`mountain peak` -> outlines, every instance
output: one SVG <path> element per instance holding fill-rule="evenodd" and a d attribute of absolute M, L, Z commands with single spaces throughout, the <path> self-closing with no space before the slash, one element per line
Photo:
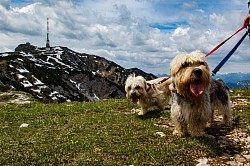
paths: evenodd
<path fill-rule="evenodd" d="M 59 101 L 93 101 L 108 98 L 125 98 L 124 84 L 127 76 L 134 73 L 138 75 L 141 75 L 147 79 L 152 79 L 157 77 L 152 74 L 146 73 L 139 69 L 126 69 L 111 61 L 99 56 L 76 52 L 65 47 L 60 46 L 52 47 L 49 51 L 45 48 L 39 48 L 29 43 L 25 43 L 17 46 L 14 52 L 0 53 L 0 59 L 1 61 L 0 66 L 1 70 L 0 75 L 1 80 L 4 85 L 9 86 L 16 90 L 28 92 L 37 98 L 40 98 Z"/>

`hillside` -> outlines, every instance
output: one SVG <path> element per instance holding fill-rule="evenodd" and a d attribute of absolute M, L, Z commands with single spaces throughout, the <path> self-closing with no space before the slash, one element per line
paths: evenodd
<path fill-rule="evenodd" d="M 59 101 L 61 102 L 66 101 L 93 101 L 110 98 L 125 98 L 124 85 L 127 76 L 133 73 L 144 76 L 147 79 L 157 78 L 152 74 L 146 73 L 136 68 L 130 69 L 126 69 L 113 62 L 99 56 L 82 53 L 78 53 L 65 47 L 57 46 L 58 47 L 53 47 L 48 51 L 44 48 L 39 48 L 28 43 L 24 44 L 21 44 L 16 48 L 14 52 L 0 53 L 0 86 L 18 91 L 23 91 L 29 93 L 34 97 L 38 99 L 43 99 Z"/>
<path fill-rule="evenodd" d="M 204 137 L 198 138 L 188 136 L 182 138 L 171 135 L 174 129 L 174 125 L 170 118 L 169 107 L 165 112 L 161 113 L 153 107 L 151 112 L 142 117 L 130 111 L 134 108 L 139 108 L 139 105 L 133 105 L 131 101 L 123 99 L 111 99 L 94 102 L 76 102 L 52 103 L 46 104 L 38 102 L 33 102 L 21 105 L 13 103 L 0 107 L 0 127 L 1 138 L 0 144 L 1 148 L 0 165 L 136 165 L 148 165 L 152 166 L 157 165 L 194 165 L 199 164 L 215 166 L 222 165 L 249 165 L 250 159 L 250 104 L 250 88 L 244 88 L 231 91 L 231 95 L 233 110 L 233 127 L 227 127 L 221 124 L 221 116 L 216 115 L 215 122 L 205 130 L 206 134 Z"/>

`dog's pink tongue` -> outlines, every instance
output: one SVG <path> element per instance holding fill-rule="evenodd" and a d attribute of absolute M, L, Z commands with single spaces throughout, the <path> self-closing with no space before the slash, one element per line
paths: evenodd
<path fill-rule="evenodd" d="M 132 98 L 132 102 L 135 104 L 139 103 L 138 102 L 138 99 L 134 98 Z"/>
<path fill-rule="evenodd" d="M 192 93 L 196 96 L 197 96 L 201 95 L 204 91 L 204 86 L 200 83 L 191 83 L 190 85 L 190 89 Z"/>

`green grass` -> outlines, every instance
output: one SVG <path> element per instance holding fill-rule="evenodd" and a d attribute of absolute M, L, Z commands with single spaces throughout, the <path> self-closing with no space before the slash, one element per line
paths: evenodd
<path fill-rule="evenodd" d="M 246 129 L 248 132 L 249 135 L 250 133 L 250 127 L 249 129 L 250 119 L 250 87 L 240 89 L 236 90 L 232 93 L 232 100 L 237 101 L 242 101 L 241 99 L 243 98 L 244 100 L 242 104 L 237 105 L 234 107 L 236 114 L 234 115 L 235 123 L 241 127 L 242 128 Z M 247 101 L 249 103 L 244 103 Z"/>
<path fill-rule="evenodd" d="M 160 125 L 169 124 L 170 120 L 169 112 L 161 114 L 154 111 L 141 118 L 135 114 L 131 114 L 130 110 L 139 106 L 132 105 L 130 101 L 126 100 L 111 99 L 97 102 L 85 102 L 57 103 L 45 104 L 37 102 L 23 105 L 8 105 L 0 107 L 0 144 L 1 148 L 0 155 L 0 165 L 195 165 L 197 159 L 204 157 L 214 157 L 222 154 L 224 151 L 214 139 L 202 137 L 203 138 L 195 138 L 191 137 L 181 138 L 172 135 L 173 127 L 166 128 L 155 125 L 156 124 Z M 249 107 L 236 116 L 243 121 L 238 125 L 249 123 L 245 119 L 250 117 Z M 161 137 L 155 133 L 159 131 L 163 132 L 167 137 Z M 23 123 L 29 124 L 28 128 L 18 128 Z"/>

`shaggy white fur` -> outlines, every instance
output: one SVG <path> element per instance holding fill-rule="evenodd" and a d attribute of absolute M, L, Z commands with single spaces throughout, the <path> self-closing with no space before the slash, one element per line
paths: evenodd
<path fill-rule="evenodd" d="M 152 80 L 147 81 L 141 76 L 130 75 L 127 79 L 125 83 L 125 85 L 126 97 L 130 99 L 134 104 L 138 104 L 142 107 L 138 115 L 143 115 L 147 113 L 149 107 L 153 106 L 157 106 L 161 109 L 163 110 L 164 108 L 164 102 L 167 98 L 171 96 L 170 89 L 169 91 L 169 86 L 171 82 L 171 78 L 163 77 Z"/>

